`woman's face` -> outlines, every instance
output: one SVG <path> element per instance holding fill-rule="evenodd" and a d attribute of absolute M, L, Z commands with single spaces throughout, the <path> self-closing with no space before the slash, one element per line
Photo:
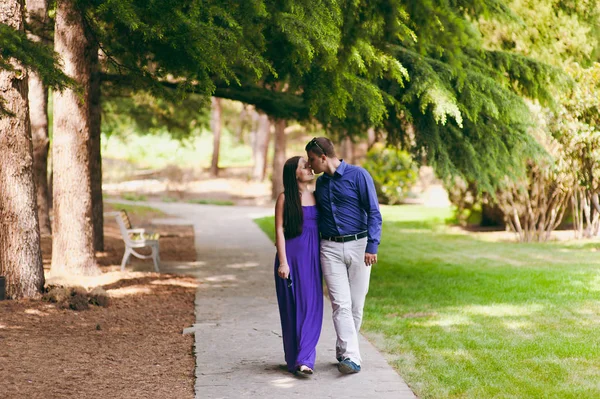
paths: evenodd
<path fill-rule="evenodd" d="M 314 179 L 314 175 L 312 170 L 307 164 L 307 162 L 305 158 L 300 158 L 297 168 L 296 173 L 296 177 L 299 182 L 308 182 L 313 180 Z"/>

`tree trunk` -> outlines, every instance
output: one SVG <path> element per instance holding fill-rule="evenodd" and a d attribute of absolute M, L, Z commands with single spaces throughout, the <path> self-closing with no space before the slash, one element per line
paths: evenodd
<path fill-rule="evenodd" d="M 222 128 L 221 113 L 221 103 L 220 98 L 212 97 L 211 102 L 211 129 L 213 133 L 213 152 L 212 157 L 211 168 L 210 172 L 212 176 L 218 176 L 219 168 L 218 169 L 220 147 L 221 133 Z"/>
<path fill-rule="evenodd" d="M 268 116 L 264 114 L 260 114 L 256 113 L 257 125 L 254 135 L 253 146 L 253 157 L 254 165 L 252 175 L 253 180 L 258 181 L 263 181 L 265 177 L 266 173 L 267 156 L 270 138 L 270 122 Z"/>
<path fill-rule="evenodd" d="M 344 136 L 341 143 L 341 156 L 344 160 L 346 163 L 353 164 L 354 162 L 354 144 L 350 138 L 349 136 Z"/>
<path fill-rule="evenodd" d="M 282 119 L 277 119 L 275 122 L 275 129 L 274 152 L 273 160 L 272 183 L 272 193 L 271 195 L 272 199 L 276 199 L 280 193 L 284 191 L 283 180 L 283 169 L 286 158 L 286 139 L 285 134 L 286 120 Z"/>
<path fill-rule="evenodd" d="M 248 113 L 248 107 L 250 107 L 246 104 L 242 104 L 242 109 L 240 113 L 238 118 L 239 120 L 239 124 L 236 131 L 236 140 L 238 144 L 244 144 L 245 140 L 244 137 L 244 133 L 245 127 L 247 123 Z"/>
<path fill-rule="evenodd" d="M 53 191 L 53 170 L 51 156 L 48 163 L 48 164 L 50 171 L 49 170 L 48 182 L 48 186 L 49 198 L 48 196 L 49 209 L 53 209 L 53 199 L 52 195 Z M 49 155 L 51 155 L 51 152 L 49 152 Z"/>
<path fill-rule="evenodd" d="M 368 142 L 368 149 L 372 149 L 370 148 L 375 144 L 377 140 L 377 136 L 374 128 L 370 127 L 372 128 L 369 128 L 367 133 L 368 135 L 367 144 Z"/>
<path fill-rule="evenodd" d="M 49 215 L 48 162 L 49 143 L 48 124 L 48 89 L 41 81 L 37 73 L 29 70 L 29 111 L 33 148 L 34 177 L 37 194 L 37 209 L 41 235 L 51 235 L 51 225 Z M 27 21 L 33 32 L 40 32 L 47 23 L 47 0 L 26 0 Z M 42 39 L 31 32 L 28 36 L 31 40 L 38 41 Z"/>
<path fill-rule="evenodd" d="M 69 89 L 54 93 L 53 160 L 53 170 L 54 174 L 53 189 L 54 214 L 53 227 L 52 273 L 75 275 L 92 275 L 100 273 L 95 261 L 93 234 L 93 221 L 90 164 L 90 141 L 91 137 L 89 116 L 90 92 L 90 51 L 96 51 L 89 43 L 85 33 L 82 18 L 75 7 L 74 0 L 57 0 L 55 34 L 55 51 L 62 56 L 65 73 L 79 83 L 79 92 Z"/>
<path fill-rule="evenodd" d="M 102 169 L 101 146 L 101 74 L 97 47 L 89 53 L 90 59 L 90 105 L 89 109 L 90 131 L 90 180 L 91 184 L 93 232 L 93 243 L 95 251 L 104 251 L 103 207 L 102 188 Z"/>
<path fill-rule="evenodd" d="M 33 150 L 29 120 L 27 71 L 12 59 L 9 63 L 16 69 L 12 71 L 0 70 L 0 92 L 6 108 L 13 115 L 0 118 L 0 193 L 0 275 L 6 276 L 6 295 L 10 298 L 19 298 L 37 296 L 44 287 L 44 276 L 40 245 L 40 232 L 37 212 L 36 193 L 33 177 Z M 0 22 L 22 31 L 24 30 L 23 10 L 24 4 L 23 0 L 5 0 L 0 3 Z"/>

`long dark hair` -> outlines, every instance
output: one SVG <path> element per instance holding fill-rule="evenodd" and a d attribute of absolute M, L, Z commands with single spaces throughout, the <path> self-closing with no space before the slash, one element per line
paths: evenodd
<path fill-rule="evenodd" d="M 302 157 L 296 156 L 287 160 L 284 165 L 283 172 L 284 195 L 285 195 L 283 218 L 284 235 L 286 239 L 293 238 L 300 235 L 302 232 L 303 216 L 303 210 L 301 204 L 301 199 L 296 174 L 299 161 Z"/>

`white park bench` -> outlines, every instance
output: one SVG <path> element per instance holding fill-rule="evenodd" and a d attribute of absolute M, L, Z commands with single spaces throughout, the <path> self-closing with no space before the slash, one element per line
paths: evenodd
<path fill-rule="evenodd" d="M 131 255 L 133 255 L 140 259 L 152 259 L 154 263 L 154 268 L 156 272 L 159 272 L 160 261 L 159 252 L 159 234 L 145 231 L 143 228 L 133 228 L 129 218 L 125 209 L 118 212 L 110 212 L 115 218 L 119 226 L 121 234 L 125 244 L 125 252 L 121 264 L 121 271 L 124 271 Z M 136 249 L 147 247 L 151 249 L 151 254 L 147 255 L 140 254 Z"/>

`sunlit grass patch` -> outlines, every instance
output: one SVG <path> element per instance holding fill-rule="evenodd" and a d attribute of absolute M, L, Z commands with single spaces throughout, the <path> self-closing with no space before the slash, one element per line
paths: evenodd
<path fill-rule="evenodd" d="M 267 217 L 266 217 L 254 219 L 254 221 L 273 242 L 275 241 L 275 233 L 274 218 L 273 216 L 269 216 Z"/>
<path fill-rule="evenodd" d="M 228 200 L 205 199 L 204 199 L 191 199 L 187 201 L 188 203 L 197 204 L 213 205 L 226 206 L 231 206 L 236 204 L 232 201 Z"/>
<path fill-rule="evenodd" d="M 147 200 L 147 196 L 142 194 L 134 193 L 122 193 L 121 196 L 124 200 L 131 201 L 145 201 Z"/>
<path fill-rule="evenodd" d="M 384 224 L 378 262 L 372 272 L 362 331 L 386 356 L 420 398 L 600 398 L 600 257 L 593 249 L 600 246 L 594 243 L 559 242 L 522 244 L 481 240 L 477 235 L 454 232 L 444 225 L 449 210 L 412 206 L 382 207 Z M 274 237 L 273 218 L 264 218 L 256 221 L 270 237 Z"/>

